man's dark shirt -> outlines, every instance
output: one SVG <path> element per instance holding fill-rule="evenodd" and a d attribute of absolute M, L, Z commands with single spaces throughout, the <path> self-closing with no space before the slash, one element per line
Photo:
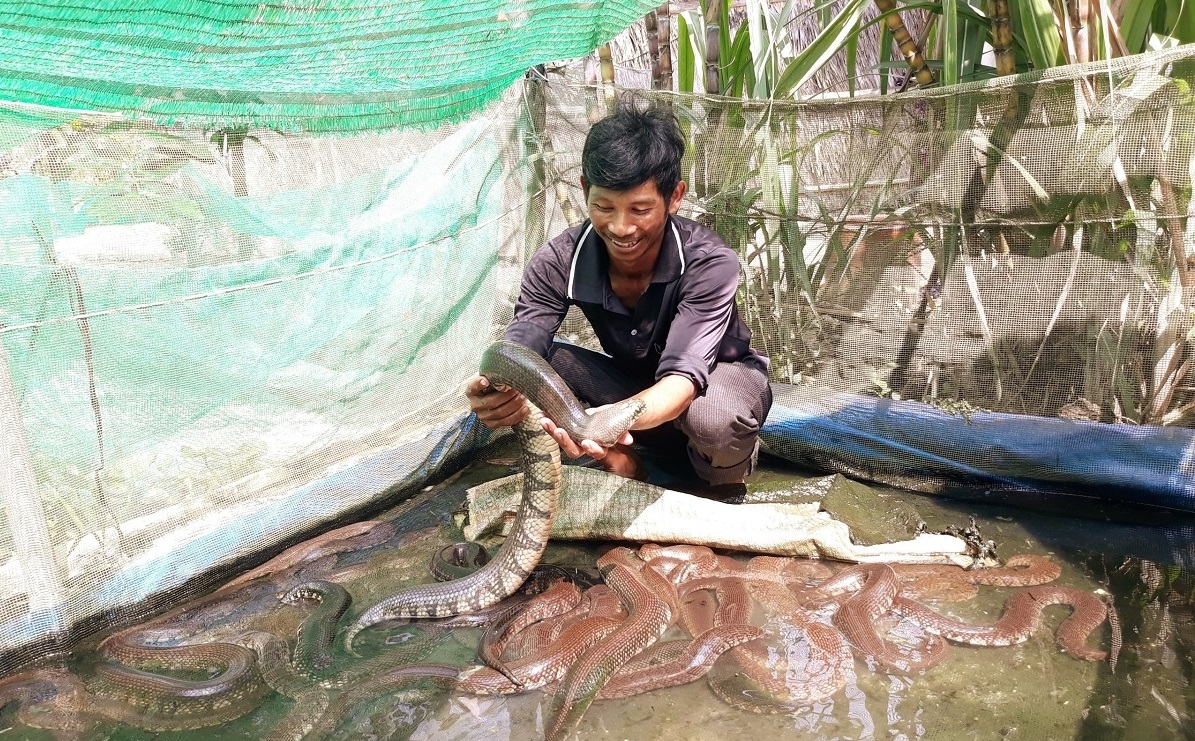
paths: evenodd
<path fill-rule="evenodd" d="M 627 308 L 610 287 L 606 247 L 587 221 L 550 240 L 533 255 L 525 271 L 513 321 L 506 331 L 505 338 L 525 345 L 545 357 L 570 305 L 578 305 L 592 326 L 605 352 L 619 361 L 631 376 L 642 377 L 647 385 L 669 374 L 691 378 L 700 394 L 705 392 L 711 368 L 715 362 L 749 362 L 766 373 L 768 359 L 750 347 L 751 333 L 740 317 L 734 300 L 739 278 L 738 257 L 715 232 L 689 219 L 673 216 L 667 225 L 651 283 L 633 310 Z"/>

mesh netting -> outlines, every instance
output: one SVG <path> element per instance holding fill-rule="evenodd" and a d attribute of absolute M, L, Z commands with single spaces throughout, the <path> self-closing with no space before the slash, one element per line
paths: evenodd
<path fill-rule="evenodd" d="M 426 131 L 376 131 L 333 137 L 299 134 L 263 115 L 256 126 L 232 132 L 9 104 L 0 116 L 0 323 L 7 371 L 1 393 L 6 531 L 0 532 L 0 674 L 102 622 L 151 613 L 185 590 L 197 591 L 305 534 L 406 493 L 485 437 L 470 426 L 459 388 L 510 314 L 522 262 L 532 248 L 582 215 L 578 157 L 583 134 L 610 104 L 602 90 L 528 81 L 466 122 Z M 673 107 L 691 139 L 685 212 L 714 226 L 743 257 L 742 304 L 760 348 L 770 354 L 778 399 L 765 434 L 770 451 L 794 460 L 925 490 L 950 491 L 947 481 L 990 490 L 1105 493 L 1191 510 L 1190 240 L 1194 62 L 1186 47 L 1164 54 L 957 89 L 832 103 L 763 103 L 646 93 Z M 582 323 L 570 321 L 564 333 L 586 343 Z"/>
<path fill-rule="evenodd" d="M 644 2 L 533 2 L 497 0 L 403 3 L 299 1 L 278 3 L 156 0 L 149 2 L 7 2 L 0 4 L 5 22 L 0 34 L 0 100 L 50 105 L 61 108 L 127 112 L 201 128 L 253 125 L 274 129 L 316 131 L 362 131 L 397 125 L 434 124 L 478 111 L 535 64 L 585 55 L 655 6 Z"/>
<path fill-rule="evenodd" d="M 197 130 L 160 128 L 115 117 L 75 116 L 22 140 L 19 124 L 0 124 L 12 146 L 4 155 L 1 318 L 5 354 L 6 449 L 16 452 L 5 492 L 6 527 L 0 543 L 4 651 L 50 636 L 113 609 L 154 610 L 163 593 L 260 551 L 415 486 L 474 440 L 457 391 L 492 332 L 499 246 L 512 239 L 521 221 L 519 173 L 503 166 L 518 161 L 509 137 L 515 117 L 508 105 L 502 114 L 425 134 L 407 132 L 321 139 L 254 129 L 235 143 Z"/>
<path fill-rule="evenodd" d="M 1194 73 L 1190 47 L 1164 54 L 901 96 L 821 103 L 742 102 L 656 94 L 677 111 L 692 139 L 687 212 L 715 228 L 741 254 L 745 280 L 740 296 L 758 346 L 770 355 L 778 396 L 763 437 L 770 451 L 792 460 L 921 491 L 1057 504 L 1079 497 L 1191 510 L 1194 395 L 1189 375 L 1192 326 L 1191 172 L 1193 165 L 1191 77 Z M 569 128 L 552 133 L 558 171 L 571 186 L 580 176 L 575 153 L 593 114 L 566 92 L 554 101 Z M 587 341 L 581 317 L 566 329 L 574 340 Z"/>

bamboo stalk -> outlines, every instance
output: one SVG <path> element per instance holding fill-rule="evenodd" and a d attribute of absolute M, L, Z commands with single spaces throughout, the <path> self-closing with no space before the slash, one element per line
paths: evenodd
<path fill-rule="evenodd" d="M 644 27 L 646 40 L 648 48 L 648 55 L 651 65 L 652 90 L 660 90 L 661 68 L 660 48 L 657 11 L 653 9 L 644 16 Z"/>
<path fill-rule="evenodd" d="M 719 69 L 720 61 L 720 28 L 716 23 L 706 26 L 706 52 L 705 75 L 705 90 L 707 94 L 721 94 Z"/>
<path fill-rule="evenodd" d="M 920 86 L 926 86 L 934 84 L 937 80 L 937 75 L 927 64 L 920 46 L 906 28 L 892 0 L 875 0 L 876 7 L 884 14 L 884 22 L 890 31 L 910 69 L 910 74 Z"/>
<path fill-rule="evenodd" d="M 1162 208 L 1166 214 L 1158 219 L 1164 224 L 1170 243 L 1171 251 L 1179 281 L 1184 290 L 1184 302 L 1190 304 L 1195 298 L 1195 277 L 1189 263 L 1194 256 L 1187 254 L 1185 235 L 1187 216 L 1182 215 L 1176 190 L 1170 179 L 1163 174 L 1158 174 L 1157 179 L 1162 198 Z"/>
<path fill-rule="evenodd" d="M 655 12 L 657 17 L 659 58 L 660 70 L 658 89 L 671 91 L 673 87 L 673 64 L 671 52 L 672 45 L 670 11 L 668 3 L 664 3 L 657 8 Z"/>
<path fill-rule="evenodd" d="M 1016 61 L 1014 52 L 1012 51 L 1013 39 L 1011 24 L 1010 6 L 1008 0 L 989 0 L 989 12 L 991 24 L 991 38 L 997 75 L 1010 75 L 1016 73 Z"/>
<path fill-rule="evenodd" d="M 605 115 L 613 113 L 616 103 L 616 94 L 614 88 L 615 72 L 610 43 L 606 43 L 598 47 L 597 54 L 599 60 L 600 76 L 601 80 L 600 85 L 602 89 L 605 111 L 599 114 L 596 110 L 590 109 L 589 114 L 591 124 Z M 558 188 L 562 185 L 558 183 Z"/>
<path fill-rule="evenodd" d="M 598 47 L 597 52 L 600 64 L 601 80 L 604 84 L 614 84 L 614 66 L 610 44 L 606 43 Z"/>
<path fill-rule="evenodd" d="M 1094 38 L 1090 32 L 1090 26 L 1089 22 L 1092 14 L 1092 7 L 1088 0 L 1066 0 L 1066 5 L 1068 12 L 1069 26 L 1068 31 L 1071 36 L 1077 62 L 1084 63 L 1091 61 L 1093 57 L 1092 50 Z"/>

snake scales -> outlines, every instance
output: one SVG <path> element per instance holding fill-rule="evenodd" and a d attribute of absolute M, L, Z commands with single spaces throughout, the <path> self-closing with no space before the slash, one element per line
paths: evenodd
<path fill-rule="evenodd" d="M 613 444 L 644 410 L 639 400 L 629 400 L 589 414 L 550 365 L 536 353 L 514 342 L 498 341 L 484 353 L 479 371 L 495 385 L 515 388 L 528 398 L 533 412 L 514 428 L 523 458 L 524 478 L 522 497 L 512 530 L 493 559 L 475 573 L 457 580 L 407 588 L 364 611 L 346 631 L 345 646 L 351 653 L 353 640 L 360 631 L 384 620 L 449 616 L 483 609 L 514 593 L 538 563 L 548 542 L 560 489 L 561 472 L 558 444 L 540 427 L 541 410 L 575 439 L 591 439 L 604 444 Z"/>

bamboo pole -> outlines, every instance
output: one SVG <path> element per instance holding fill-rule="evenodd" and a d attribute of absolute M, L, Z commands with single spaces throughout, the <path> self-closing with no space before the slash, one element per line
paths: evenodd
<path fill-rule="evenodd" d="M 1016 61 L 1015 54 L 1012 49 L 1013 39 L 1009 0 L 990 0 L 989 9 L 991 20 L 991 38 L 997 76 L 1010 75 L 1016 73 Z"/>
<path fill-rule="evenodd" d="M 934 84 L 937 80 L 937 75 L 927 64 L 920 46 L 908 31 L 903 23 L 893 0 L 875 0 L 875 4 L 880 11 L 885 14 L 884 20 L 907 63 L 912 77 L 922 87 Z"/>
<path fill-rule="evenodd" d="M 706 53 L 705 76 L 705 92 L 712 95 L 724 92 L 720 88 L 720 75 L 719 71 L 720 61 L 720 29 L 718 24 L 709 24 L 706 28 Z"/>
<path fill-rule="evenodd" d="M 662 69 L 661 62 L 657 11 L 653 9 L 644 16 L 644 28 L 649 58 L 651 65 L 651 89 L 660 90 L 660 80 Z"/>
<path fill-rule="evenodd" d="M 610 43 L 606 43 L 598 47 L 597 52 L 600 66 L 601 86 L 606 107 L 606 114 L 613 113 L 616 101 L 614 88 L 615 76 L 615 70 Z"/>
<path fill-rule="evenodd" d="M 673 87 L 673 67 L 671 51 L 671 20 L 668 3 L 664 3 L 656 9 L 657 23 L 658 27 L 657 32 L 659 55 L 659 77 L 657 89 L 671 91 Z"/>

